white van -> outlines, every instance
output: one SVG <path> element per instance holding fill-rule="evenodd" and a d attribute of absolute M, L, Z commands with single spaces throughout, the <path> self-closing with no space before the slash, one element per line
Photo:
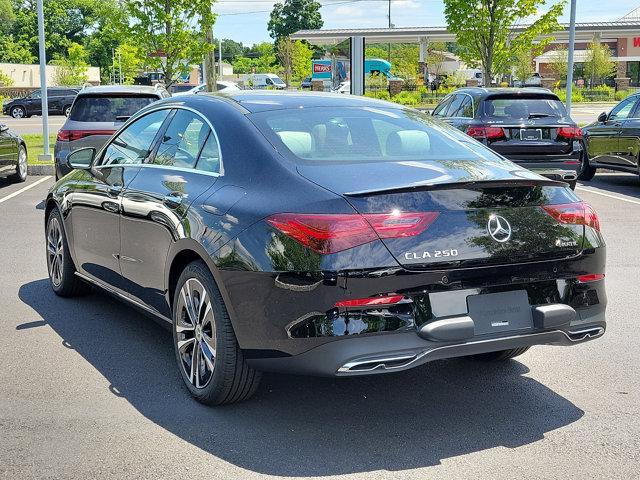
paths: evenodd
<path fill-rule="evenodd" d="M 287 87 L 284 81 L 275 74 L 267 73 L 263 74 L 253 74 L 243 75 L 242 79 L 246 88 L 261 89 L 271 88 L 280 89 L 286 89 Z"/>

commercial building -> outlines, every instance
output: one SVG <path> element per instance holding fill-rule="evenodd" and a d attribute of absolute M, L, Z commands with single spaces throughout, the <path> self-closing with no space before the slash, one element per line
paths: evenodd
<path fill-rule="evenodd" d="M 304 30 L 294 33 L 292 39 L 304 39 L 315 45 L 334 45 L 349 39 L 351 46 L 351 69 L 352 75 L 351 88 L 353 93 L 361 92 L 365 80 L 353 72 L 362 72 L 365 42 L 376 43 L 420 43 L 420 64 L 424 67 L 429 42 L 456 42 L 456 36 L 444 27 L 405 27 L 395 28 Z M 622 89 L 632 86 L 640 86 L 640 7 L 616 21 L 576 23 L 575 59 L 577 73 L 580 74 L 581 64 L 585 61 L 587 44 L 595 37 L 610 47 L 617 66 L 616 74 L 609 81 Z M 547 47 L 547 51 L 535 59 L 537 71 L 544 77 L 553 78 L 549 65 L 553 58 L 552 50 L 568 46 L 568 24 L 563 24 L 561 30 L 552 34 L 554 41 Z M 521 31 L 527 26 L 515 26 L 513 32 Z M 576 75 L 577 80 L 586 80 Z"/>

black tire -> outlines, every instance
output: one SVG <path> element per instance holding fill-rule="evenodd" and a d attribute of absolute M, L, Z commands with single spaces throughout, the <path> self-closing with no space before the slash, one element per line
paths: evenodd
<path fill-rule="evenodd" d="M 9 177 L 10 181 L 18 183 L 24 182 L 27 178 L 27 151 L 24 145 L 19 145 L 18 157 L 16 167 L 16 172 Z"/>
<path fill-rule="evenodd" d="M 27 118 L 28 116 L 26 110 L 23 106 L 15 106 L 11 108 L 9 113 L 11 117 L 15 119 L 22 118 Z"/>
<path fill-rule="evenodd" d="M 583 151 L 580 166 L 578 172 L 578 180 L 584 181 L 588 181 L 592 180 L 596 173 L 596 168 L 590 165 L 586 151 Z"/>
<path fill-rule="evenodd" d="M 68 117 L 70 113 L 71 105 L 65 105 L 62 111 L 64 116 L 67 117 Z"/>
<path fill-rule="evenodd" d="M 175 356 L 180 374 L 187 388 L 193 397 L 200 402 L 209 405 L 218 405 L 234 403 L 248 399 L 255 393 L 261 378 L 261 372 L 255 370 L 246 363 L 240 349 L 225 305 L 214 278 L 204 262 L 195 261 L 186 266 L 179 278 L 173 296 L 173 331 Z M 189 305 L 192 309 L 191 313 L 187 310 Z M 215 347 L 212 352 L 208 345 Z M 192 322 L 191 315 L 197 320 Z M 198 361 L 193 361 L 195 355 Z"/>
<path fill-rule="evenodd" d="M 480 354 L 470 356 L 471 359 L 482 361 L 505 361 L 513 358 L 523 354 L 531 348 L 527 346 L 513 349 L 491 352 Z"/>
<path fill-rule="evenodd" d="M 51 287 L 58 296 L 65 297 L 70 297 L 79 295 L 88 292 L 91 287 L 74 274 L 76 270 L 70 255 L 61 215 L 58 209 L 54 208 L 50 213 L 47 219 L 45 233 L 46 254 L 49 277 Z M 52 230 L 56 228 L 59 234 L 59 238 Z"/>

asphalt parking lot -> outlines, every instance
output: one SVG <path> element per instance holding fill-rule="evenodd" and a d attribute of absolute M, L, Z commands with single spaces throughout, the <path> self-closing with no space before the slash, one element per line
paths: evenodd
<path fill-rule="evenodd" d="M 5 247 L 0 254 L 0 470 L 0 478 L 200 478 L 245 479 L 276 477 L 311 477 L 377 479 L 460 478 L 640 478 L 640 334 L 638 328 L 640 265 L 637 253 L 640 234 L 640 181 L 633 175 L 601 174 L 578 190 L 580 196 L 592 204 L 599 213 L 608 248 L 607 288 L 609 300 L 607 333 L 600 340 L 569 348 L 537 346 L 516 360 L 501 364 L 475 363 L 461 359 L 431 363 L 407 372 L 366 378 L 330 379 L 267 375 L 255 397 L 248 402 L 216 409 L 197 404 L 183 388 L 172 352 L 171 332 L 101 292 L 75 299 L 57 298 L 48 286 L 44 250 L 42 201 L 53 179 L 31 176 L 26 184 L 14 185 L 0 180 L 0 234 Z"/>

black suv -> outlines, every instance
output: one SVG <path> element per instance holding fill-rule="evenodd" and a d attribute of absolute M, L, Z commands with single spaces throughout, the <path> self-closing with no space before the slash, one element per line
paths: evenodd
<path fill-rule="evenodd" d="M 443 119 L 512 161 L 551 179 L 564 181 L 575 187 L 576 179 L 583 174 L 585 163 L 582 132 L 575 122 L 569 117 L 563 104 L 556 95 L 546 89 L 534 88 L 512 88 L 490 89 L 478 87 L 460 89 L 447 96 L 433 111 L 432 115 Z"/>
<path fill-rule="evenodd" d="M 32 92 L 26 97 L 14 99 L 3 105 L 3 113 L 14 118 L 23 118 L 42 114 L 42 100 L 41 90 L 39 89 Z M 48 114 L 62 114 L 68 116 L 74 100 L 80 89 L 78 88 L 59 87 L 47 88 Z"/>

